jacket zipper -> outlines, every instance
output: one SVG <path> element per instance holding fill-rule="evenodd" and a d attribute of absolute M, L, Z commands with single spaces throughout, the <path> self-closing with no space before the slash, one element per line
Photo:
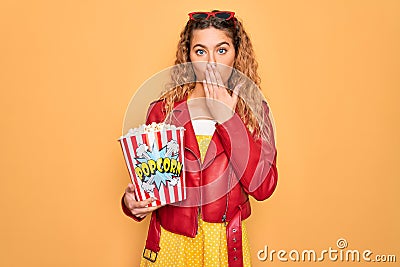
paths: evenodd
<path fill-rule="evenodd" d="M 231 178 L 232 173 L 232 169 L 231 171 L 230 166 L 228 166 L 229 170 L 228 179 L 228 191 L 226 195 L 226 204 L 224 213 L 221 220 L 224 224 L 225 228 L 226 227 L 228 222 L 227 221 L 227 216 L 229 201 L 229 196 L 231 191 L 230 184 L 232 177 Z"/>
<path fill-rule="evenodd" d="M 202 204 L 201 195 L 201 191 L 200 193 L 200 205 L 196 211 L 196 221 L 195 226 L 196 236 L 198 233 L 198 223 L 199 217 L 201 213 L 201 202 Z M 184 148 L 188 150 L 196 157 L 196 158 L 199 164 L 200 168 L 200 182 L 201 183 L 202 178 L 202 164 L 199 158 L 197 158 L 196 154 L 190 148 L 186 147 Z M 200 186 L 202 185 L 200 184 Z"/>

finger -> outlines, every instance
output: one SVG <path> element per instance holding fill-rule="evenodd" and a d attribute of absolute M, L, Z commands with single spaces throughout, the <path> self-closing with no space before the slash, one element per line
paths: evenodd
<path fill-rule="evenodd" d="M 163 205 L 158 205 L 160 206 L 146 208 L 146 211 L 140 214 L 140 215 L 142 218 L 145 217 L 157 209 L 161 207 L 167 205 L 165 204 Z"/>
<path fill-rule="evenodd" d="M 162 206 L 154 206 L 156 207 L 152 207 L 138 208 L 132 209 L 132 214 L 134 214 L 136 216 L 144 215 L 146 216 L 148 214 L 161 207 Z"/>
<path fill-rule="evenodd" d="M 145 214 L 138 215 L 138 217 L 143 218 L 145 218 L 148 214 L 149 216 L 150 212 L 148 213 L 143 213 Z"/>
<path fill-rule="evenodd" d="M 212 65 L 213 72 L 216 78 L 216 81 L 219 86 L 224 87 L 225 87 L 224 83 L 223 82 L 222 77 L 216 65 Z"/>
<path fill-rule="evenodd" d="M 211 81 L 210 73 L 208 69 L 207 69 L 205 74 L 206 78 L 207 86 L 209 93 L 209 98 L 214 98 L 215 94 L 214 96 L 215 91 L 213 85 Z"/>
<path fill-rule="evenodd" d="M 211 64 L 208 64 L 208 69 L 211 82 L 215 87 L 218 86 L 217 81 L 213 68 Z"/>
<path fill-rule="evenodd" d="M 218 68 L 217 69 L 217 65 L 213 64 L 212 67 L 214 76 L 215 76 L 217 86 L 216 87 L 215 93 L 216 95 L 216 99 L 220 99 L 224 97 L 225 94 L 225 96 L 229 95 L 228 91 L 229 89 L 225 87 L 224 83 L 223 82 L 221 74 Z"/>
<path fill-rule="evenodd" d="M 153 206 L 155 207 L 150 207 L 146 208 L 146 212 L 150 213 L 151 212 L 161 207 L 162 206 Z"/>
<path fill-rule="evenodd" d="M 148 198 L 148 199 L 141 201 L 139 201 L 135 203 L 137 205 L 134 205 L 134 208 L 144 208 L 148 206 L 150 204 L 156 199 L 153 198 Z"/>
<path fill-rule="evenodd" d="M 125 188 L 125 193 L 131 194 L 135 192 L 135 189 L 133 184 L 129 183 L 126 189 Z"/>
<path fill-rule="evenodd" d="M 239 84 L 234 88 L 232 96 L 232 100 L 235 102 L 233 103 L 237 103 L 240 90 L 243 85 L 244 84 Z"/>
<path fill-rule="evenodd" d="M 213 90 L 213 95 L 211 96 L 215 99 L 218 99 L 218 97 L 221 92 L 221 88 L 222 89 L 220 86 L 222 85 L 219 83 L 218 83 L 214 69 L 214 64 L 209 64 L 209 73 L 212 86 Z"/>
<path fill-rule="evenodd" d="M 143 217 L 147 216 L 148 212 L 146 212 L 141 209 L 134 209 L 130 212 L 134 215 L 140 218 L 145 218 Z"/>
<path fill-rule="evenodd" d="M 208 98 L 210 97 L 210 93 L 208 88 L 206 80 L 203 80 L 203 88 L 207 99 Z"/>

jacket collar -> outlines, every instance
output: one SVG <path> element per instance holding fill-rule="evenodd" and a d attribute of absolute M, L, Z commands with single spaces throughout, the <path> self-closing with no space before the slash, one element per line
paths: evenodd
<path fill-rule="evenodd" d="M 185 148 L 194 154 L 199 161 L 200 159 L 200 152 L 199 148 L 190 116 L 189 109 L 187 103 L 187 96 L 182 100 L 174 103 L 173 115 L 171 119 L 172 124 L 179 126 L 183 126 L 185 129 L 185 133 L 184 144 Z M 215 130 L 206 154 L 204 160 L 203 164 L 202 164 L 204 168 L 208 166 L 214 159 L 218 155 L 225 151 L 224 149 L 219 136 L 217 133 L 217 130 Z"/>

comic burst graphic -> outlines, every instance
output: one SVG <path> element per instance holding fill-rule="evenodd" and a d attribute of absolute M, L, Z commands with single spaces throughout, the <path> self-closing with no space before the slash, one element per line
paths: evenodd
<path fill-rule="evenodd" d="M 147 192 L 153 192 L 155 187 L 160 190 L 161 185 L 167 186 L 167 181 L 169 186 L 175 186 L 179 181 L 179 176 L 183 165 L 178 161 L 179 153 L 179 144 L 174 140 L 170 140 L 164 147 L 159 150 L 154 142 L 151 151 L 146 144 L 140 144 L 136 150 L 137 160 L 136 168 L 135 169 L 142 181 L 142 188 Z"/>

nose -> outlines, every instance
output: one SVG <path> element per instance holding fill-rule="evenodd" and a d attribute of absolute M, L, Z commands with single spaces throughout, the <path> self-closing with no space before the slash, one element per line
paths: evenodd
<path fill-rule="evenodd" d="M 208 63 L 213 64 L 217 63 L 216 62 L 214 52 L 210 52 L 209 55 L 208 59 Z"/>

